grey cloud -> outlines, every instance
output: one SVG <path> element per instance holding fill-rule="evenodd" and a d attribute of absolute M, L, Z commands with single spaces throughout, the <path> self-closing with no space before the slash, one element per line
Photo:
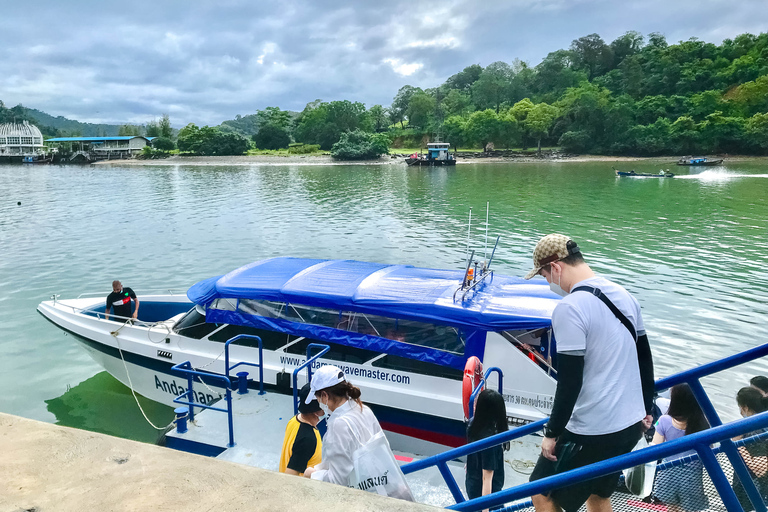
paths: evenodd
<path fill-rule="evenodd" d="M 175 124 L 216 124 L 237 114 L 247 114 L 271 105 L 298 111 L 315 98 L 387 104 L 403 84 L 432 88 L 468 65 L 520 58 L 534 65 L 550 52 L 568 46 L 573 39 L 597 31 L 607 42 L 629 30 L 665 32 L 670 42 L 695 36 L 713 42 L 748 31 L 761 31 L 762 2 L 681 1 L 611 2 L 604 0 L 519 0 L 476 3 L 463 0 L 442 2 L 410 1 L 363 2 L 294 0 L 257 2 L 230 0 L 216 2 L 138 1 L 131 4 L 74 0 L 35 11 L 35 26 L 45 28 L 30 30 L 28 5 L 7 4 L 0 22 L 0 46 L 5 50 L 0 64 L 0 98 L 8 104 L 21 103 L 59 115 L 95 122 L 144 122 L 167 111 Z M 395 72 L 401 70 L 416 70 L 407 77 Z"/>

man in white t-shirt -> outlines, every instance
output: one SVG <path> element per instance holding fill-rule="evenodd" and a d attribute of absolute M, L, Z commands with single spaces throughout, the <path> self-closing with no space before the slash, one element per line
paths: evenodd
<path fill-rule="evenodd" d="M 546 427 L 540 457 L 529 480 L 535 480 L 629 452 L 651 424 L 654 386 L 652 357 L 638 302 L 623 287 L 596 275 L 585 262 L 577 244 L 567 236 L 551 233 L 539 241 L 533 253 L 534 268 L 525 276 L 526 280 L 540 274 L 549 282 L 552 291 L 564 297 L 553 311 L 552 324 L 557 347 L 558 381 L 552 413 Z M 618 483 L 617 473 L 532 497 L 537 512 L 562 510 L 574 512 L 586 502 L 589 512 L 611 512 L 610 496 Z"/>

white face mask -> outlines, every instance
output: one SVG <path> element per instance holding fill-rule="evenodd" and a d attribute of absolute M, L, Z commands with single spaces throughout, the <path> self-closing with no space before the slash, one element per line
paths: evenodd
<path fill-rule="evenodd" d="M 320 407 L 323 411 L 325 417 L 328 417 L 331 413 L 330 409 L 327 404 L 323 403 L 318 397 L 318 403 Z"/>
<path fill-rule="evenodd" d="M 567 292 L 561 288 L 560 283 L 562 275 L 561 274 L 558 278 L 558 282 L 556 284 L 553 280 L 553 282 L 549 283 L 550 290 L 554 293 L 562 297 L 564 297 L 569 294 Z M 551 272 L 550 270 L 550 275 L 552 279 L 553 277 Z"/>

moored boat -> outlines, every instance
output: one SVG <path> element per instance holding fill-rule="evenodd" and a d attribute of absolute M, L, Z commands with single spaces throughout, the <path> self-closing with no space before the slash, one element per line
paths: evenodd
<path fill-rule="evenodd" d="M 427 155 L 421 155 L 414 153 L 405 160 L 408 166 L 451 166 L 456 164 L 455 156 L 449 153 L 450 144 L 442 142 L 427 143 Z"/>
<path fill-rule="evenodd" d="M 683 157 L 675 164 L 682 166 L 714 166 L 722 164 L 724 160 L 723 159 L 711 160 L 705 157 Z"/>
<path fill-rule="evenodd" d="M 452 447 L 465 443 L 462 379 L 467 361 L 475 355 L 488 367 L 497 367 L 504 373 L 503 390 L 509 421 L 518 425 L 546 417 L 551 410 L 556 385 L 555 344 L 551 332 L 551 314 L 559 298 L 543 283 L 488 272 L 467 287 L 466 273 L 460 270 L 440 270 L 342 260 L 276 258 L 260 261 L 193 285 L 186 294 L 141 295 L 138 319 L 132 323 L 125 318 L 104 319 L 105 296 L 44 301 L 37 310 L 56 325 L 74 336 L 97 362 L 119 380 L 150 399 L 170 405 L 186 388 L 186 379 L 170 368 L 187 360 L 192 366 L 224 375 L 223 343 L 242 333 L 259 336 L 263 344 L 263 381 L 267 388 L 290 394 L 290 372 L 305 362 L 308 344 L 318 342 L 332 347 L 317 364 L 337 364 L 362 391 L 386 430 Z M 258 347 L 248 338 L 231 344 L 231 363 L 260 360 Z M 209 405 L 222 390 L 210 383 L 195 388 L 195 401 Z"/>

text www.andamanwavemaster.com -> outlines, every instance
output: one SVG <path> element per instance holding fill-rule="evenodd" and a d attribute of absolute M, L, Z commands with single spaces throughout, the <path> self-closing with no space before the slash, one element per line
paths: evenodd
<path fill-rule="evenodd" d="M 336 363 L 327 363 L 319 361 L 314 361 L 311 368 L 315 369 L 329 364 L 333 364 L 337 366 L 348 376 L 355 376 L 401 384 L 410 384 L 410 376 L 397 374 L 374 369 L 347 366 Z M 306 359 L 295 357 L 281 356 L 280 359 L 281 364 L 296 366 L 303 365 Z"/>

